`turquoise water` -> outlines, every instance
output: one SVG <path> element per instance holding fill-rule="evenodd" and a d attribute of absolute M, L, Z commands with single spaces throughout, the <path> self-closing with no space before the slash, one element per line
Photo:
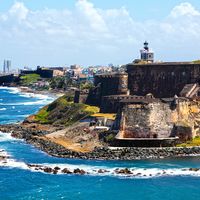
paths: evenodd
<path fill-rule="evenodd" d="M 63 159 L 51 157 L 44 153 L 27 144 L 23 141 L 14 139 L 8 134 L 0 133 L 0 149 L 5 149 L 7 153 L 14 159 L 6 166 L 0 165 L 0 200 L 19 199 L 50 199 L 54 200 L 58 199 L 75 200 L 133 200 L 182 200 L 186 199 L 193 200 L 200 199 L 200 173 L 195 174 L 191 172 L 184 175 L 183 168 L 200 167 L 200 157 L 173 159 L 146 161 L 99 161 L 77 160 Z M 15 89 L 0 88 L 0 123 L 9 123 L 23 120 L 26 116 L 35 112 L 42 106 L 53 100 L 44 96 L 36 96 L 21 94 Z M 109 174 L 99 176 L 94 174 L 85 176 L 73 175 L 64 175 L 60 174 L 56 175 L 45 174 L 40 172 L 35 172 L 24 168 L 24 163 L 32 163 L 54 165 L 73 166 L 85 169 L 99 168 L 112 169 L 123 167 L 133 168 L 138 170 L 142 173 L 146 173 L 147 177 L 125 177 Z M 161 170 L 168 170 L 168 174 L 159 176 L 155 174 Z M 154 174 L 152 177 L 148 176 L 149 173 Z"/>

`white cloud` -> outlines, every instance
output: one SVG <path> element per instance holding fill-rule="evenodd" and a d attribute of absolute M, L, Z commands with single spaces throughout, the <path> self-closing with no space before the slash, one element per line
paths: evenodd
<path fill-rule="evenodd" d="M 20 20 L 25 20 L 29 11 L 24 5 L 24 4 L 20 2 L 16 2 L 11 8 L 9 11 L 9 13 L 12 17 L 16 17 Z"/>
<path fill-rule="evenodd" d="M 170 16 L 174 17 L 177 18 L 175 17 L 190 16 L 199 16 L 200 14 L 200 12 L 193 7 L 190 3 L 186 2 L 185 2 L 183 3 L 182 3 L 179 5 L 173 8 L 173 10 L 171 12 Z"/>
<path fill-rule="evenodd" d="M 6 12 L 0 14 L 0 44 L 4 47 L 0 54 L 2 60 L 10 56 L 16 65 L 36 65 L 43 64 L 56 65 L 76 63 L 89 64 L 104 64 L 112 62 L 119 64 L 124 64 L 139 56 L 139 51 L 144 40 L 149 40 L 151 46 L 155 51 L 157 59 L 170 60 L 196 59 L 200 57 L 198 45 L 200 45 L 200 11 L 196 9 L 188 2 L 175 6 L 166 18 L 158 20 L 140 21 L 134 19 L 125 7 L 117 9 L 103 9 L 97 8 L 88 0 L 78 0 L 73 10 L 65 9 L 61 10 L 47 9 L 34 11 L 27 8 L 22 2 L 17 2 Z"/>
<path fill-rule="evenodd" d="M 79 15 L 80 13 L 83 21 L 83 19 L 87 20 L 89 26 L 96 31 L 101 31 L 103 32 L 107 30 L 106 25 L 98 9 L 95 8 L 93 4 L 86 0 L 79 0 L 78 2 L 77 0 L 76 6 L 79 12 Z"/>

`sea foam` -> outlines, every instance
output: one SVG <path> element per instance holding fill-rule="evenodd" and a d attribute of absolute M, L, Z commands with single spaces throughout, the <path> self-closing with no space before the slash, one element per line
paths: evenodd
<path fill-rule="evenodd" d="M 100 166 L 81 165 L 61 164 L 50 164 L 46 163 L 42 164 L 27 164 L 24 162 L 20 162 L 13 159 L 8 159 L 5 161 L 0 161 L 0 167 L 18 168 L 24 170 L 29 170 L 33 172 L 41 173 L 45 173 L 44 170 L 46 167 L 53 169 L 57 167 L 60 169 L 56 173 L 60 175 L 65 174 L 61 171 L 64 169 L 67 169 L 73 173 L 74 170 L 78 169 L 83 170 L 85 171 L 85 175 L 90 176 L 109 176 L 119 178 L 139 178 L 146 179 L 160 177 L 184 176 L 189 176 L 200 177 L 200 170 L 196 171 L 192 171 L 191 169 L 187 168 L 174 168 L 170 169 L 150 168 L 128 168 L 128 169 L 131 173 L 128 174 L 118 173 L 119 171 L 125 169 L 123 168 L 111 168 Z M 35 165 L 37 167 L 32 167 Z"/>
<path fill-rule="evenodd" d="M 0 142 L 9 141 L 13 140 L 11 141 L 18 140 L 20 139 L 17 139 L 11 136 L 11 133 L 4 133 L 0 131 Z"/>
<path fill-rule="evenodd" d="M 56 98 L 51 97 L 48 95 L 43 94 L 39 94 L 27 92 L 21 92 L 19 88 L 13 87 L 0 87 L 0 89 L 4 89 L 9 90 L 9 93 L 14 94 L 20 93 L 19 94 L 19 96 L 28 98 L 32 99 L 33 98 L 37 100 L 35 101 L 24 102 L 16 103 L 0 103 L 0 105 L 12 106 L 19 105 L 42 105 L 47 104 L 53 101 Z"/>
<path fill-rule="evenodd" d="M 18 88 L 14 87 L 2 87 L 1 85 L 0 89 L 4 89 L 9 90 L 9 93 L 14 94 L 20 93 L 20 90 Z"/>

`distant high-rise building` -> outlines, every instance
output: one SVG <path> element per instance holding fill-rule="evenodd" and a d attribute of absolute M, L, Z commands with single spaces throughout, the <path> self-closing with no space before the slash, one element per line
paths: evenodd
<path fill-rule="evenodd" d="M 3 73 L 9 73 L 11 69 L 11 61 L 9 60 L 4 60 L 3 67 Z"/>
<path fill-rule="evenodd" d="M 9 60 L 7 60 L 7 71 L 10 72 L 11 68 L 11 61 Z"/>
<path fill-rule="evenodd" d="M 148 42 L 146 41 L 145 40 L 144 47 L 141 51 L 140 49 L 141 56 L 141 60 L 149 62 L 152 62 L 153 64 L 154 60 L 154 52 L 150 50 L 148 46 Z"/>
<path fill-rule="evenodd" d="M 6 73 L 6 60 L 4 60 L 3 69 L 3 73 Z"/>

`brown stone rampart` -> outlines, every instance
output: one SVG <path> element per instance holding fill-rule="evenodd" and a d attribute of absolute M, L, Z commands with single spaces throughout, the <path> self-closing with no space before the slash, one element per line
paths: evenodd
<path fill-rule="evenodd" d="M 195 83 L 199 83 L 200 77 L 200 64 L 186 63 L 155 63 L 151 64 L 127 64 L 128 82 L 128 87 L 130 91 L 130 94 L 135 95 L 143 96 L 151 92 L 156 98 L 172 97 L 175 95 L 179 95 L 181 91 L 187 83 L 188 84 Z"/>

